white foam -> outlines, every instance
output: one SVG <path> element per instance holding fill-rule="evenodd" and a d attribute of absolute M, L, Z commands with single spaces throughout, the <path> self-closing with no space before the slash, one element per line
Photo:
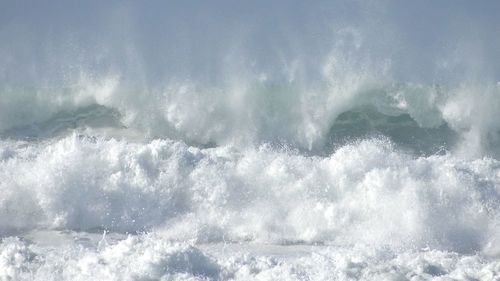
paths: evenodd
<path fill-rule="evenodd" d="M 44 245 L 34 239 L 33 243 L 15 238 L 3 239 L 0 245 L 0 279 L 5 280 L 86 280 L 90 279 L 105 280 L 333 280 L 426 280 L 430 279 L 447 280 L 495 280 L 500 273 L 498 260 L 478 255 L 462 255 L 443 251 L 423 249 L 417 251 L 367 247 L 360 245 L 347 247 L 303 246 L 281 246 L 242 244 L 231 244 L 191 245 L 187 243 L 173 243 L 155 234 L 130 236 L 114 241 L 104 236 L 102 239 L 90 240 L 84 235 L 76 233 L 63 234 L 69 239 L 58 242 L 59 233 L 45 233 L 44 236 L 54 238 L 53 245 Z"/>
<path fill-rule="evenodd" d="M 206 242 L 235 241 L 254 241 L 280 243 L 362 243 L 406 248 L 425 247 L 463 252 L 481 251 L 487 246 L 493 250 L 498 241 L 494 239 L 499 230 L 499 164 L 497 160 L 487 158 L 470 161 L 447 155 L 415 158 L 397 150 L 385 140 L 373 139 L 342 147 L 329 157 L 308 157 L 287 150 L 279 151 L 267 146 L 238 150 L 231 146 L 208 149 L 200 149 L 169 140 L 156 140 L 146 143 L 99 139 L 73 135 L 60 140 L 28 145 L 8 142 L 2 145 L 9 151 L 0 163 L 1 229 L 8 232 L 38 228 L 56 228 L 88 230 L 105 229 L 121 232 L 133 232 L 152 229 L 173 240 Z"/>
<path fill-rule="evenodd" d="M 497 4 L 456 2 L 452 5 L 394 1 L 250 1 L 171 2 L 87 1 L 72 4 L 28 1 L 0 2 L 0 222 L 0 280 L 450 280 L 496 280 L 500 274 L 500 131 L 499 42 L 494 35 L 498 29 Z"/>

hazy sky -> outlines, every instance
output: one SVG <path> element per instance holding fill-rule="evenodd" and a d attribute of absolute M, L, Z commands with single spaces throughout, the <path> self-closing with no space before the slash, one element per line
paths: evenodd
<path fill-rule="evenodd" d="M 143 83 L 155 83 L 169 76 L 210 81 L 219 79 L 235 69 L 242 72 L 262 72 L 273 78 L 280 79 L 294 65 L 306 80 L 318 79 L 322 64 L 326 57 L 337 56 L 352 69 L 390 62 L 390 77 L 397 80 L 421 82 L 439 82 L 466 79 L 500 80 L 500 1 L 449 1 L 0 1 L 0 81 L 9 84 L 70 80 L 83 71 L 95 75 L 114 73 L 131 80 L 140 78 Z"/>

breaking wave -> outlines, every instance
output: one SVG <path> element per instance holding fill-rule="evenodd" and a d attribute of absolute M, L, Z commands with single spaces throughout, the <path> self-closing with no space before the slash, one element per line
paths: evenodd
<path fill-rule="evenodd" d="M 204 147 L 231 144 L 242 146 L 268 143 L 284 145 L 315 153 L 331 153 L 334 147 L 366 137 L 381 136 L 389 137 L 393 142 L 418 153 L 430 154 L 445 150 L 460 151 L 463 155 L 478 156 L 486 155 L 497 156 L 500 129 L 495 121 L 496 110 L 500 104 L 500 91 L 497 85 L 480 89 L 463 88 L 445 91 L 439 86 L 427 87 L 416 85 L 395 85 L 365 88 L 361 84 L 344 92 L 316 89 L 316 92 L 284 86 L 259 85 L 248 89 L 234 92 L 227 89 L 198 91 L 194 86 L 179 85 L 160 92 L 139 93 L 119 90 L 116 81 L 108 82 L 88 90 L 66 92 L 62 94 L 44 93 L 33 99 L 33 92 L 11 90 L 3 93 L 5 97 L 0 115 L 3 136 L 13 138 L 39 138 L 56 136 L 73 129 L 101 128 L 126 130 L 144 138 L 170 138 L 184 141 L 190 144 Z"/>
<path fill-rule="evenodd" d="M 174 240 L 192 239 L 199 242 L 254 241 L 269 243 L 344 243 L 393 244 L 399 247 L 427 247 L 464 252 L 481 251 L 496 240 L 498 235 L 500 165 L 497 160 L 487 158 L 470 161 L 461 160 L 449 154 L 415 157 L 401 152 L 387 140 L 374 139 L 343 146 L 328 157 L 306 156 L 287 150 L 278 151 L 266 145 L 257 148 L 237 150 L 229 146 L 203 149 L 188 146 L 181 142 L 162 140 L 139 143 L 74 136 L 29 146 L 25 142 L 3 143 L 0 178 L 2 195 L 1 229 L 12 232 L 39 228 L 93 231 L 135 232 L 155 230 Z"/>
<path fill-rule="evenodd" d="M 225 1 L 90 1 L 75 2 L 0 1 L 0 222 L 0 280 L 492 280 L 498 280 L 500 249 L 500 83 L 498 2 L 420 1 L 413 3 L 397 1 Z"/>

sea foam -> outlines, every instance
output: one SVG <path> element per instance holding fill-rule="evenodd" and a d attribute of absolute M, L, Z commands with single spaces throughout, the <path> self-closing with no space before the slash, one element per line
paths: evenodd
<path fill-rule="evenodd" d="M 143 143 L 133 143 L 111 139 L 91 138 L 74 134 L 59 140 L 26 146 L 24 142 L 4 142 L 0 172 L 2 196 L 1 228 L 7 233 L 36 228 L 111 231 L 130 233 L 155 230 L 174 240 L 190 239 L 201 242 L 252 241 L 271 243 L 363 243 L 396 247 L 429 247 L 466 253 L 480 251 L 492 243 L 497 243 L 499 209 L 499 162 L 490 158 L 464 160 L 449 154 L 417 157 L 400 151 L 385 139 L 366 140 L 342 147 L 327 157 L 305 156 L 289 150 L 277 150 L 269 146 L 240 150 L 230 146 L 204 149 L 188 146 L 182 142 L 159 140 Z"/>

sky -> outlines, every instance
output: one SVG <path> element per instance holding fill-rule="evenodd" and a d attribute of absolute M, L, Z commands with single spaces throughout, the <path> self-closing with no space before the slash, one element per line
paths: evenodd
<path fill-rule="evenodd" d="M 290 80 L 291 68 L 302 81 L 321 80 L 324 61 L 333 56 L 349 71 L 372 71 L 384 68 L 387 76 L 396 81 L 423 83 L 459 83 L 464 80 L 477 80 L 500 81 L 500 12 L 500 1 L 236 1 L 12 1 L 2 0 L 0 6 L 0 81 L 3 85 L 62 85 L 72 82 L 84 73 L 95 76 L 116 74 L 124 80 L 145 85 L 161 84 L 169 78 L 188 79 L 210 83 L 224 80 L 229 75 L 246 75 L 263 74 L 271 80 L 281 81 Z"/>

